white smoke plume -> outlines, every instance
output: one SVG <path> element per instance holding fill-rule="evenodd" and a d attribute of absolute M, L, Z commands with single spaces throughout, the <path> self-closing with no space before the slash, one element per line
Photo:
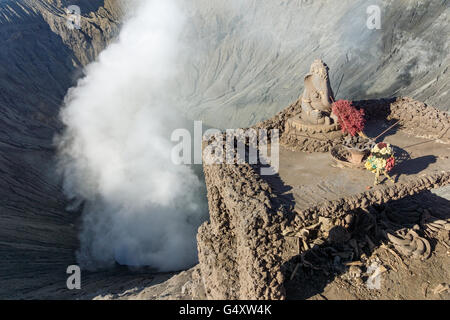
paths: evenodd
<path fill-rule="evenodd" d="M 177 57 L 180 52 L 179 38 L 185 23 L 185 17 L 176 0 L 137 0 L 138 7 L 123 27 L 117 41 L 101 53 L 97 61 L 86 67 L 86 76 L 68 93 L 61 117 L 67 129 L 59 139 L 60 162 L 64 178 L 65 191 L 69 196 L 84 200 L 82 231 L 80 235 L 81 248 L 78 253 L 79 263 L 88 268 L 104 267 L 115 262 L 130 265 L 149 265 L 161 271 L 182 269 L 193 265 L 197 259 L 195 236 L 198 227 L 207 214 L 204 186 L 191 167 L 172 165 L 170 135 L 173 128 L 185 126 L 173 102 L 176 95 Z"/>

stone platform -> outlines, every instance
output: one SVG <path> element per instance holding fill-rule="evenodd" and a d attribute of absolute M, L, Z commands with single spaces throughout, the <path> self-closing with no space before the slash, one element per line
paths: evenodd
<path fill-rule="evenodd" d="M 280 168 L 278 176 L 260 176 L 259 167 L 245 163 L 238 165 L 205 165 L 204 170 L 208 193 L 210 220 L 201 226 L 197 237 L 201 275 L 207 298 L 212 299 L 285 299 L 286 265 L 300 253 L 299 240 L 303 236 L 304 229 L 310 228 L 325 220 L 334 225 L 344 227 L 348 216 L 371 210 L 380 206 L 413 196 L 423 192 L 450 184 L 450 116 L 446 113 L 409 98 L 360 101 L 353 102 L 358 107 L 364 109 L 369 121 L 365 134 L 373 138 L 391 124 L 399 121 L 399 126 L 380 139 L 398 147 L 395 151 L 398 162 L 392 174 L 397 182 L 385 181 L 377 187 L 373 186 L 374 174 L 364 170 L 335 167 L 329 151 L 333 141 L 324 144 L 308 138 L 289 137 L 289 127 L 301 111 L 301 104 L 297 101 L 273 118 L 257 125 L 253 128 L 278 129 L 282 136 L 280 152 Z M 313 239 L 303 239 L 307 247 L 311 247 Z"/>
<path fill-rule="evenodd" d="M 294 195 L 295 205 L 300 210 L 328 201 L 350 196 L 370 190 L 382 190 L 393 185 L 391 181 L 384 180 L 381 185 L 373 187 L 374 174 L 364 169 L 362 170 L 347 168 L 339 168 L 329 153 L 309 153 L 301 151 L 293 151 L 283 147 L 280 150 L 280 166 L 279 175 L 263 177 L 272 185 L 275 192 Z M 397 164 L 391 175 L 397 182 L 404 183 L 428 175 L 438 174 L 444 171 L 450 171 L 450 145 L 428 139 L 416 137 L 395 128 L 376 142 L 386 141 L 394 147 Z M 376 134 L 390 126 L 387 122 L 378 120 L 367 123 L 367 132 Z"/>

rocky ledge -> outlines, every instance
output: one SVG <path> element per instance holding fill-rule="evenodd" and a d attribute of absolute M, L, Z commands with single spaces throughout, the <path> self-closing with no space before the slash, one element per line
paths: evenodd
<path fill-rule="evenodd" d="M 436 165 L 409 174 L 393 185 L 385 184 L 368 190 L 363 187 L 350 194 L 342 194 L 324 195 L 323 199 L 315 203 L 302 202 L 290 193 L 280 190 L 280 182 L 294 172 L 270 178 L 260 176 L 256 167 L 246 163 L 239 165 L 204 165 L 210 213 L 210 221 L 203 224 L 198 231 L 198 246 L 201 275 L 207 297 L 211 299 L 285 299 L 286 264 L 297 257 L 303 249 L 302 240 L 307 248 L 312 248 L 317 237 L 307 237 L 311 230 L 327 220 L 332 227 L 341 226 L 348 233 L 344 226 L 349 227 L 348 217 L 356 210 L 372 211 L 374 207 L 387 204 L 449 184 L 450 180 L 450 169 L 447 152 L 450 141 L 450 118 L 448 114 L 409 98 L 399 99 L 359 101 L 354 104 L 365 109 L 369 120 L 378 121 L 383 118 L 387 122 L 394 119 L 402 123 L 399 131 L 412 137 L 419 136 L 428 138 L 422 143 L 433 143 L 435 148 L 440 149 L 443 153 Z M 303 137 L 288 136 L 285 127 L 287 120 L 301 111 L 301 105 L 299 100 L 271 119 L 257 125 L 253 128 L 279 129 L 283 136 L 281 149 L 290 149 L 298 155 L 305 154 L 313 154 L 327 151 L 323 144 Z M 324 188 L 318 185 L 317 192 Z M 281 166 L 283 162 L 283 153 L 281 153 Z M 311 183 L 312 188 L 316 188 L 315 183 Z M 290 183 L 291 189 L 296 186 Z M 330 238 L 334 235 L 329 233 Z"/>

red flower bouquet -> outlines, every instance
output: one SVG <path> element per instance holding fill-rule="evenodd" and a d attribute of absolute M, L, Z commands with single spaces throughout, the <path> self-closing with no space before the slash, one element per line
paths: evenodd
<path fill-rule="evenodd" d="M 332 112 L 338 117 L 338 121 L 344 133 L 348 133 L 354 136 L 357 134 L 362 132 L 365 126 L 366 121 L 364 117 L 364 110 L 362 109 L 359 110 L 354 107 L 350 101 L 346 100 L 339 100 L 334 102 L 332 106 Z"/>

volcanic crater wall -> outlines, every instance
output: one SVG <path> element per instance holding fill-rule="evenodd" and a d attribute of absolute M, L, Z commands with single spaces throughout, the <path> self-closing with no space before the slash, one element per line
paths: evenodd
<path fill-rule="evenodd" d="M 0 2 L 0 203 L 0 298 L 21 298 L 25 295 L 33 296 L 32 292 L 58 282 L 63 288 L 65 284 L 65 271 L 68 265 L 75 263 L 74 253 L 78 246 L 76 222 L 77 215 L 66 212 L 67 200 L 63 194 L 59 178 L 55 173 L 55 151 L 53 141 L 54 135 L 62 128 L 58 118 L 59 110 L 67 91 L 82 74 L 82 68 L 99 54 L 119 31 L 119 17 L 123 14 L 118 0 L 93 1 L 85 0 L 63 1 L 6 0 Z M 71 4 L 79 5 L 82 10 L 81 30 L 71 30 L 67 28 L 64 8 Z M 57 292 L 57 297 L 61 298 L 63 294 Z"/>

